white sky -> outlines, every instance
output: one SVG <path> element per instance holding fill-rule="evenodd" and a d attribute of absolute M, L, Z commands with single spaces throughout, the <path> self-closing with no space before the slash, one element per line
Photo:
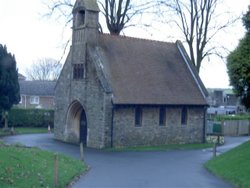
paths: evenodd
<path fill-rule="evenodd" d="M 0 44 L 7 45 L 8 51 L 15 55 L 19 72 L 25 75 L 25 70 L 35 61 L 40 58 L 53 58 L 58 60 L 61 58 L 63 51 L 62 44 L 68 39 L 71 34 L 70 25 L 66 30 L 63 23 L 59 23 L 52 19 L 49 20 L 41 16 L 46 12 L 46 7 L 42 2 L 42 0 L 0 0 L 0 24 L 1 28 L 0 33 Z M 214 58 L 209 61 L 205 61 L 201 69 L 200 75 L 206 87 L 211 88 L 224 88 L 229 87 L 229 84 L 225 62 L 224 62 L 219 59 Z M 238 43 L 238 40 L 244 36 L 244 30 L 240 21 L 227 34 L 224 34 L 218 37 L 218 44 L 227 41 L 227 45 L 230 50 L 234 49 Z M 168 32 L 163 30 L 165 28 L 159 28 L 160 32 L 153 30 L 149 33 L 142 29 L 134 29 L 128 30 L 124 33 L 128 36 L 148 38 L 150 39 L 167 41 L 169 40 L 164 34 Z M 225 4 L 225 8 L 230 10 L 239 14 L 246 11 L 249 4 L 250 6 L 250 0 L 224 0 Z"/>

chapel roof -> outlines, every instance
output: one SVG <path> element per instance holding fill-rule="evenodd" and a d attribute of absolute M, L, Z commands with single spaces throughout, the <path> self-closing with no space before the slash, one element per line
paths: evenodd
<path fill-rule="evenodd" d="M 207 105 L 206 98 L 207 92 L 198 75 L 187 58 L 186 53 L 182 51 L 184 49 L 180 42 L 173 43 L 156 41 L 109 35 L 105 34 L 100 34 L 99 43 L 98 47 L 89 47 L 89 51 L 93 59 L 100 61 L 98 66 L 101 71 L 101 84 L 108 90 L 106 91 L 112 90 L 114 104 L 132 104 L 155 105 Z"/>

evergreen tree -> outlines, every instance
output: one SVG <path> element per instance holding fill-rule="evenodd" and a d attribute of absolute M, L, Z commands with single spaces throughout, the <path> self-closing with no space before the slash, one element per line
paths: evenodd
<path fill-rule="evenodd" d="M 18 71 L 16 67 L 16 62 L 15 57 L 11 54 L 7 52 L 7 47 L 0 44 L 0 111 L 3 115 L 2 117 L 4 118 L 5 122 L 5 127 L 7 130 L 8 126 L 8 112 L 14 104 L 18 104 L 20 100 L 20 92 L 18 78 Z"/>
<path fill-rule="evenodd" d="M 248 33 L 250 33 L 250 6 L 249 4 L 247 13 L 243 16 L 242 21 L 243 21 L 243 25 L 244 25 Z"/>
<path fill-rule="evenodd" d="M 227 59 L 227 65 L 230 82 L 234 89 L 236 94 L 241 97 L 242 101 L 242 104 L 248 109 L 250 109 L 250 6 L 248 7 L 248 11 L 243 17 L 243 23 L 247 31 L 244 37 L 239 43 L 239 44 L 236 49 L 232 52 L 230 54 Z"/>

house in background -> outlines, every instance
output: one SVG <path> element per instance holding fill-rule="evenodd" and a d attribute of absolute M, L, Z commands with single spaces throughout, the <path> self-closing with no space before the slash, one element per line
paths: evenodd
<path fill-rule="evenodd" d="M 20 80 L 19 78 L 20 91 L 20 95 L 21 99 L 18 105 L 18 107 L 23 108 L 39 108 L 50 109 L 54 109 L 54 90 L 56 82 L 54 81 L 36 81 Z"/>
<path fill-rule="evenodd" d="M 208 101 L 208 102 L 210 106 L 208 109 L 208 114 L 235 114 L 241 110 L 239 109 L 242 109 L 239 98 L 234 94 L 232 89 L 208 89 L 209 94 Z"/>
<path fill-rule="evenodd" d="M 19 82 L 21 80 L 26 80 L 26 77 L 23 75 L 19 73 L 18 74 L 18 78 Z"/>
<path fill-rule="evenodd" d="M 98 32 L 98 17 L 99 9 L 96 1 L 82 0 L 77 0 L 73 9 L 73 24 L 72 45 L 69 53 L 56 85 L 55 92 L 55 109 L 54 132 L 55 138 L 66 142 L 77 143 L 81 142 L 88 147 L 98 148 L 149 145 L 160 145 L 174 143 L 200 143 L 204 141 L 205 135 L 206 110 L 207 104 L 206 100 L 207 92 L 189 58 L 181 42 L 171 43 L 104 34 Z"/>

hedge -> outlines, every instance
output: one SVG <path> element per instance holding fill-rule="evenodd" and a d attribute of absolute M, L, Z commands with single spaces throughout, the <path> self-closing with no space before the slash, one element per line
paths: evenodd
<path fill-rule="evenodd" d="M 25 109 L 13 108 L 9 113 L 9 127 L 48 127 L 49 124 L 52 128 L 54 124 L 54 110 L 36 109 Z"/>
<path fill-rule="evenodd" d="M 248 114 L 238 114 L 240 115 L 236 114 L 238 115 L 219 115 L 215 116 L 214 120 L 217 121 L 234 120 L 250 120 L 250 115 Z"/>

